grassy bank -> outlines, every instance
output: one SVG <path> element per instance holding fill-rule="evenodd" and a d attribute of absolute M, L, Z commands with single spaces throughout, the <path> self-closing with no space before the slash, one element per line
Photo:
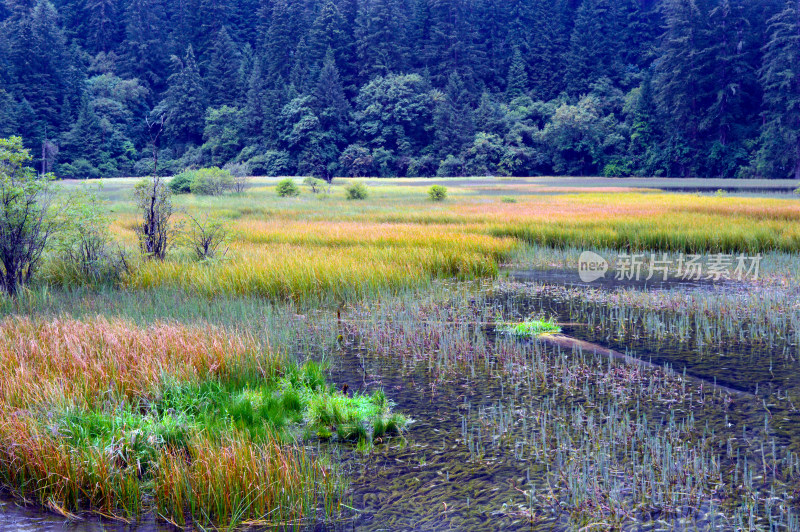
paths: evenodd
<path fill-rule="evenodd" d="M 280 354 L 264 348 L 257 339 L 243 330 L 232 334 L 222 329 L 161 323 L 142 328 L 120 319 L 95 318 L 86 320 L 10 317 L 0 322 L 0 454 L 0 476 L 4 485 L 23 500 L 31 500 L 65 515 L 88 511 L 129 521 L 153 510 L 170 522 L 185 524 L 188 516 L 195 524 L 229 526 L 255 519 L 275 525 L 335 519 L 343 493 L 344 480 L 324 456 L 309 453 L 301 442 L 334 438 L 344 441 L 365 441 L 399 431 L 407 420 L 391 411 L 391 404 L 380 391 L 370 396 L 348 395 L 327 386 L 321 366 L 310 362 L 299 367 Z"/>

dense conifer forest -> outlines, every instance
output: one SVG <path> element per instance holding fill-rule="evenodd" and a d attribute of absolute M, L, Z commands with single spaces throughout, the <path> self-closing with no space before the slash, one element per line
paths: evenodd
<path fill-rule="evenodd" d="M 382 176 L 537 175 L 675 176 L 800 178 L 800 0 L 3 0 L 0 11 L 0 138 L 19 134 L 38 157 L 37 164 L 65 179 L 139 175 L 152 173 L 154 132 L 164 119 L 163 134 L 158 137 L 158 173 L 172 174 L 188 167 L 235 165 L 253 175 Z"/>

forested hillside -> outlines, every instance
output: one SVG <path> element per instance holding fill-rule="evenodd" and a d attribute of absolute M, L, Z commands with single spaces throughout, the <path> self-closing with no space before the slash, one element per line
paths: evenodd
<path fill-rule="evenodd" d="M 335 175 L 424 176 L 549 174 L 800 178 L 800 0 L 202 0 L 3 0 L 0 17 L 0 138 L 18 133 L 59 177 L 139 176 L 152 171 L 150 124 L 167 119 L 159 143 L 159 172 L 172 173 L 188 167 L 245 163 L 248 172 L 258 175 L 311 174 L 327 178 Z"/>

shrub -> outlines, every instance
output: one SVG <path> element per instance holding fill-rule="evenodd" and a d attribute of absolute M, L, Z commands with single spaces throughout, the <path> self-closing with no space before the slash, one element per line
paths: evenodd
<path fill-rule="evenodd" d="M 794 190 L 794 194 L 799 195 L 800 195 L 800 187 Z"/>
<path fill-rule="evenodd" d="M 224 257 L 227 252 L 227 248 L 222 249 L 228 237 L 227 231 L 221 222 L 211 219 L 206 215 L 202 217 L 195 217 L 191 215 L 187 215 L 190 222 L 189 230 L 185 236 L 188 243 L 197 259 L 201 261 L 213 259 L 220 256 Z"/>
<path fill-rule="evenodd" d="M 345 187 L 346 194 L 347 200 L 362 200 L 368 198 L 368 191 L 367 187 L 362 183 L 357 181 L 350 184 Z"/>
<path fill-rule="evenodd" d="M 123 249 L 113 244 L 113 238 L 109 229 L 110 221 L 106 210 L 94 192 L 80 192 L 70 195 L 65 214 L 69 221 L 60 233 L 55 235 L 55 248 L 60 260 L 56 263 L 61 267 L 57 271 L 61 283 L 65 285 L 73 283 L 77 285 L 85 284 L 114 283 L 131 270 L 127 256 Z"/>
<path fill-rule="evenodd" d="M 515 203 L 517 202 L 516 198 L 510 197 L 504 197 L 500 200 L 504 203 Z"/>
<path fill-rule="evenodd" d="M 223 170 L 217 167 L 198 169 L 194 178 L 191 183 L 191 192 L 195 194 L 202 195 L 216 196 L 221 195 L 232 190 L 233 186 L 233 177 L 227 170 Z"/>
<path fill-rule="evenodd" d="M 300 191 L 293 179 L 287 178 L 279 182 L 276 187 L 277 193 L 280 197 L 294 197 L 299 195 Z"/>
<path fill-rule="evenodd" d="M 325 191 L 325 186 L 327 182 L 321 179 L 313 177 L 306 177 L 303 182 L 303 184 L 309 187 L 312 193 L 316 194 L 321 193 Z"/>
<path fill-rule="evenodd" d="M 194 170 L 186 170 L 176 175 L 170 180 L 169 185 L 170 190 L 175 194 L 187 194 L 191 192 L 191 185 L 198 172 Z"/>
<path fill-rule="evenodd" d="M 249 164 L 247 163 L 227 163 L 223 169 L 229 171 L 232 176 L 232 191 L 237 194 L 242 194 L 250 182 L 250 175 L 252 175 Z"/>
<path fill-rule="evenodd" d="M 12 137 L 8 139 L 0 139 L 0 245 L 0 288 L 10 296 L 15 296 L 19 288 L 28 281 L 38 266 L 49 239 L 58 227 L 59 221 L 52 207 L 54 194 L 49 185 L 54 177 L 49 174 L 44 178 L 39 178 L 31 165 L 33 158 L 20 137 Z"/>
<path fill-rule="evenodd" d="M 447 188 L 441 185 L 433 185 L 428 189 L 428 194 L 431 200 L 439 202 L 445 200 L 447 196 Z"/>

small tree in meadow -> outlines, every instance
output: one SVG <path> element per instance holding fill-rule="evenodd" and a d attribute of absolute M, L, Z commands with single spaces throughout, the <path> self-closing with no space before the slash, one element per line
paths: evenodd
<path fill-rule="evenodd" d="M 214 196 L 218 196 L 230 192 L 234 189 L 234 179 L 230 172 L 216 167 L 204 168 L 197 170 L 191 183 L 191 191 L 193 194 Z"/>
<path fill-rule="evenodd" d="M 50 186 L 53 176 L 49 174 L 40 177 L 29 164 L 32 160 L 29 150 L 25 149 L 21 137 L 13 137 L 6 139 L 0 139 L 0 289 L 12 297 L 16 295 L 20 287 L 28 282 L 39 265 L 48 241 L 60 226 L 60 218 L 53 205 L 54 196 Z"/>
<path fill-rule="evenodd" d="M 368 191 L 367 187 L 362 183 L 357 181 L 350 184 L 345 187 L 346 195 L 347 200 L 365 200 L 368 196 Z"/>
<path fill-rule="evenodd" d="M 276 187 L 277 194 L 281 197 L 294 197 L 299 195 L 300 191 L 293 179 L 287 178 L 279 182 Z"/>
<path fill-rule="evenodd" d="M 447 196 L 447 188 L 441 185 L 434 185 L 429 188 L 428 193 L 429 196 L 432 201 L 440 202 L 445 200 Z"/>
<path fill-rule="evenodd" d="M 309 188 L 313 194 L 318 194 L 324 192 L 327 184 L 329 184 L 325 180 L 309 176 L 304 179 L 303 184 L 309 187 Z"/>

